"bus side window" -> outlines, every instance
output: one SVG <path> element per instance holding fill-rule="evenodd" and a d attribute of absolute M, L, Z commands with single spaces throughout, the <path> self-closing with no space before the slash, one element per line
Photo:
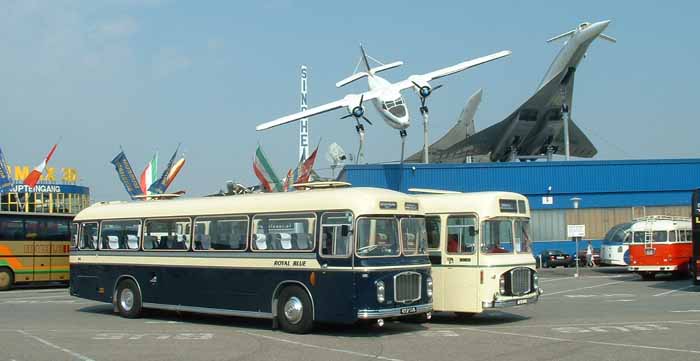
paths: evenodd
<path fill-rule="evenodd" d="M 226 217 L 198 217 L 195 221 L 194 250 L 228 250 L 241 251 L 247 249 L 247 243 L 248 221 L 247 217 L 241 217 L 230 216 Z"/>
<path fill-rule="evenodd" d="M 74 249 L 78 247 L 79 233 L 79 224 L 77 223 L 72 223 L 71 226 L 71 245 Z"/>
<path fill-rule="evenodd" d="M 176 218 L 172 219 L 156 219 L 146 220 L 144 230 L 144 249 L 152 249 L 175 250 L 184 251 L 190 249 L 190 235 L 184 232 L 190 229 L 190 220 L 185 218 Z"/>
<path fill-rule="evenodd" d="M 669 232 L 669 242 L 676 242 L 677 240 L 676 232 L 681 232 L 683 231 L 671 230 Z M 682 236 L 681 239 L 682 241 Z"/>
<path fill-rule="evenodd" d="M 348 212 L 330 212 L 322 214 L 321 223 L 321 233 L 320 252 L 322 256 L 333 257 L 345 257 L 349 255 L 349 251 L 352 233 L 349 231 L 352 224 L 352 213 Z"/>
<path fill-rule="evenodd" d="M 80 229 L 80 237 L 79 248 L 83 250 L 95 250 L 96 248 L 98 239 L 97 234 L 98 227 L 97 223 L 83 223 Z"/>
<path fill-rule="evenodd" d="M 253 219 L 253 224 L 254 232 L 251 247 L 253 251 L 312 251 L 314 247 L 315 214 L 310 213 L 302 214 L 268 215 L 256 215 Z"/>
<path fill-rule="evenodd" d="M 439 216 L 427 216 L 426 219 L 426 225 L 428 248 L 431 249 L 439 249 L 440 245 L 440 229 L 441 221 Z"/>

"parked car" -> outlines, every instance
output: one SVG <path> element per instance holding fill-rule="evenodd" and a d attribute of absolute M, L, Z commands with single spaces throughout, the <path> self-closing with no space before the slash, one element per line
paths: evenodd
<path fill-rule="evenodd" d="M 572 259 L 571 262 L 571 266 L 575 266 L 577 260 L 579 262 L 579 266 L 586 266 L 586 254 L 587 250 L 585 249 L 580 249 L 577 254 L 577 256 Z M 600 248 L 593 248 L 592 253 L 594 265 L 600 265 Z"/>
<path fill-rule="evenodd" d="M 546 250 L 540 253 L 539 257 L 536 257 L 536 262 L 538 267 L 545 268 L 553 268 L 559 266 L 569 267 L 573 261 L 570 255 L 559 250 Z"/>

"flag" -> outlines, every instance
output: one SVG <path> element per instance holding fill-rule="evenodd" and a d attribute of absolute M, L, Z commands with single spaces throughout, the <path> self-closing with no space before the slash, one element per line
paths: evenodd
<path fill-rule="evenodd" d="M 4 155 L 0 148 L 0 192 L 1 192 L 12 187 L 13 183 L 10 178 L 9 168 L 5 160 Z"/>
<path fill-rule="evenodd" d="M 49 153 L 40 164 L 36 166 L 24 180 L 24 184 L 32 188 L 35 187 L 43 173 L 48 163 L 56 149 L 57 145 L 58 144 L 54 144 Z"/>
<path fill-rule="evenodd" d="M 127 192 L 131 197 L 137 196 L 143 194 L 138 180 L 137 179 L 130 164 L 123 151 L 122 151 L 110 162 L 114 165 L 119 177 Z"/>
<path fill-rule="evenodd" d="M 284 180 L 283 191 L 283 192 L 287 192 L 289 188 L 289 185 L 293 183 L 293 176 L 294 178 L 293 170 L 290 168 L 288 171 L 287 175 Z"/>
<path fill-rule="evenodd" d="M 149 194 L 160 194 L 164 193 L 167 188 L 166 182 L 171 169 L 174 163 L 179 149 L 179 144 L 175 151 L 172 155 L 168 163 L 160 177 L 153 184 L 152 183 L 148 189 Z"/>
<path fill-rule="evenodd" d="M 313 166 L 314 165 L 318 149 L 318 145 L 316 148 L 306 160 L 304 160 L 299 171 L 299 176 L 295 183 L 304 183 L 308 182 L 310 177 Z"/>
<path fill-rule="evenodd" d="M 140 181 L 141 191 L 142 189 L 142 194 L 146 195 L 150 194 L 149 190 L 151 186 L 156 180 L 157 176 L 157 172 L 158 154 L 156 153 L 151 161 L 147 165 L 143 172 L 141 174 Z"/>
<path fill-rule="evenodd" d="M 166 190 L 174 180 L 184 165 L 185 164 L 185 160 L 184 156 L 174 164 L 170 169 L 166 182 Z"/>
<path fill-rule="evenodd" d="M 253 166 L 253 169 L 256 176 L 260 181 L 263 188 L 268 192 L 281 191 L 282 187 L 279 179 L 274 172 L 269 162 L 265 156 L 260 145 L 259 144 L 256 150 Z"/>

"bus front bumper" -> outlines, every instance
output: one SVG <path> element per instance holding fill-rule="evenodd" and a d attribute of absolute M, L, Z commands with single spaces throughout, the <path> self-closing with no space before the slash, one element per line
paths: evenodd
<path fill-rule="evenodd" d="M 630 266 L 628 267 L 628 271 L 639 272 L 658 272 L 671 271 L 675 271 L 679 270 L 677 265 L 658 266 L 654 265 L 656 266 Z"/>
<path fill-rule="evenodd" d="M 431 312 L 433 308 L 432 303 L 425 304 L 408 306 L 394 308 L 380 309 L 362 309 L 358 310 L 357 315 L 358 319 L 375 319 L 397 317 L 407 316 Z"/>
<path fill-rule="evenodd" d="M 486 309 L 497 308 L 503 308 L 516 306 L 521 305 L 533 304 L 538 302 L 539 297 L 543 292 L 542 288 L 538 288 L 537 291 L 524 297 L 501 299 L 497 298 L 492 301 L 482 301 L 482 308 Z"/>

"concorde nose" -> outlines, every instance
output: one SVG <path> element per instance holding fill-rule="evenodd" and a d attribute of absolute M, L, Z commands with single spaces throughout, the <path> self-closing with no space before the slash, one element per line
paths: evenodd
<path fill-rule="evenodd" d="M 607 20 L 598 22 L 595 23 L 590 25 L 586 30 L 591 33 L 591 36 L 594 37 L 600 35 L 607 27 L 611 21 L 612 20 Z"/>

